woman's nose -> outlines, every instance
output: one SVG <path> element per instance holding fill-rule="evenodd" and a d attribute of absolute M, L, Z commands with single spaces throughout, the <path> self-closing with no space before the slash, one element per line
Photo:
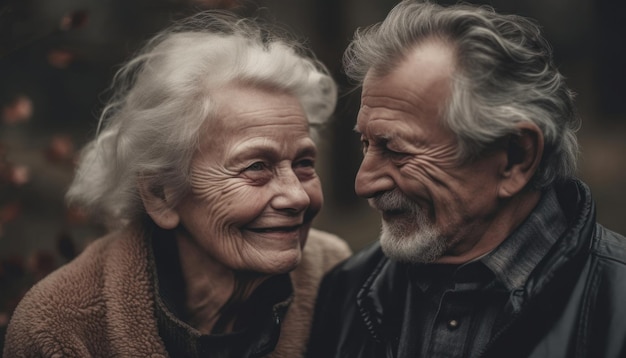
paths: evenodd
<path fill-rule="evenodd" d="M 272 205 L 276 210 L 287 210 L 297 212 L 303 211 L 311 204 L 311 199 L 305 190 L 302 183 L 293 171 L 289 170 L 287 172 L 282 174 L 278 183 L 277 195 L 273 198 Z"/>

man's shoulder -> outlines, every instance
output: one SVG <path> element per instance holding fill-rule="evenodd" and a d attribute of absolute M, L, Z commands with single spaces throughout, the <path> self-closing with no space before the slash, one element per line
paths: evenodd
<path fill-rule="evenodd" d="M 593 245 L 593 254 L 600 258 L 613 261 L 622 266 L 626 270 L 626 237 L 616 232 L 612 231 L 597 223 L 595 238 Z"/>
<path fill-rule="evenodd" d="M 354 355 L 345 352 L 341 346 L 346 342 L 355 339 L 361 344 L 370 339 L 367 326 L 362 319 L 358 294 L 370 277 L 374 277 L 375 270 L 386 261 L 378 243 L 374 243 L 356 253 L 351 257 L 338 265 L 326 275 L 320 288 L 316 303 L 314 318 L 308 350 L 307 357 L 327 357 L 350 356 Z"/>

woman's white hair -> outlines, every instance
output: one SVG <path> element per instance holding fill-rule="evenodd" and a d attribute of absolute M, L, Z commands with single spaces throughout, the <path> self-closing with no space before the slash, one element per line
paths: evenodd
<path fill-rule="evenodd" d="M 519 122 L 533 122 L 542 130 L 544 138 L 544 152 L 540 166 L 531 184 L 535 188 L 545 187 L 557 180 L 563 180 L 573 175 L 577 167 L 578 145 L 575 133 L 581 124 L 574 110 L 573 95 L 553 62 L 550 44 L 542 37 L 539 27 L 532 21 L 519 16 L 498 14 L 491 7 L 462 4 L 445 7 L 425 1 L 405 0 L 395 6 L 383 22 L 357 32 L 355 38 L 344 54 L 344 68 L 349 77 L 361 83 L 369 70 L 381 76 L 387 74 L 416 46 L 429 39 L 438 39 L 450 45 L 454 50 L 457 65 L 451 95 L 442 114 L 442 120 L 456 135 L 459 141 L 458 159 L 462 162 L 472 160 L 501 138 L 517 133 Z"/>
<path fill-rule="evenodd" d="M 254 19 L 242 18 L 230 13 L 215 11 L 205 11 L 173 25 L 150 40 L 140 52 L 117 72 L 112 84 L 113 96 L 102 112 L 96 137 L 83 149 L 75 178 L 66 195 L 69 203 L 80 205 L 109 223 L 118 225 L 138 220 L 145 212 L 138 193 L 138 179 L 147 180 L 151 188 L 173 188 L 174 192 L 169 204 L 175 206 L 188 190 L 191 157 L 197 149 L 201 125 L 218 115 L 212 95 L 228 84 L 236 83 L 282 91 L 294 95 L 299 99 L 312 130 L 322 124 L 332 115 L 336 102 L 336 86 L 325 67 L 306 49 L 283 31 Z"/>

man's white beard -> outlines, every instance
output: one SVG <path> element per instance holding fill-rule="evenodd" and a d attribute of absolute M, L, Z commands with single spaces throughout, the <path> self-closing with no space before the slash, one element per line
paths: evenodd
<path fill-rule="evenodd" d="M 424 210 L 398 190 L 394 190 L 383 194 L 370 200 L 370 204 L 375 208 L 382 210 L 402 211 L 403 215 L 388 222 L 383 219 L 380 240 L 382 249 L 386 256 L 394 260 L 410 263 L 429 263 L 433 262 L 445 254 L 447 247 L 446 239 L 441 236 L 439 231 L 429 219 Z"/>

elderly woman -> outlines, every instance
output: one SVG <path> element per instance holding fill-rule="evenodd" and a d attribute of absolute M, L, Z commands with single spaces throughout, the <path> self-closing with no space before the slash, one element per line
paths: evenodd
<path fill-rule="evenodd" d="M 4 354 L 8 357 L 31 356 L 58 357 L 167 357 L 301 357 L 306 343 L 318 283 L 325 272 L 350 253 L 346 244 L 335 236 L 311 229 L 311 222 L 323 204 L 321 185 L 315 170 L 316 147 L 309 132 L 332 114 L 336 99 L 336 87 L 324 67 L 291 42 L 276 35 L 252 21 L 214 12 L 201 14 L 154 37 L 143 51 L 121 69 L 115 79 L 117 91 L 103 113 L 98 136 L 85 148 L 76 177 L 69 190 L 67 198 L 90 209 L 115 227 L 115 231 L 91 244 L 78 258 L 47 277 L 28 292 L 15 312 L 8 329 Z"/>

